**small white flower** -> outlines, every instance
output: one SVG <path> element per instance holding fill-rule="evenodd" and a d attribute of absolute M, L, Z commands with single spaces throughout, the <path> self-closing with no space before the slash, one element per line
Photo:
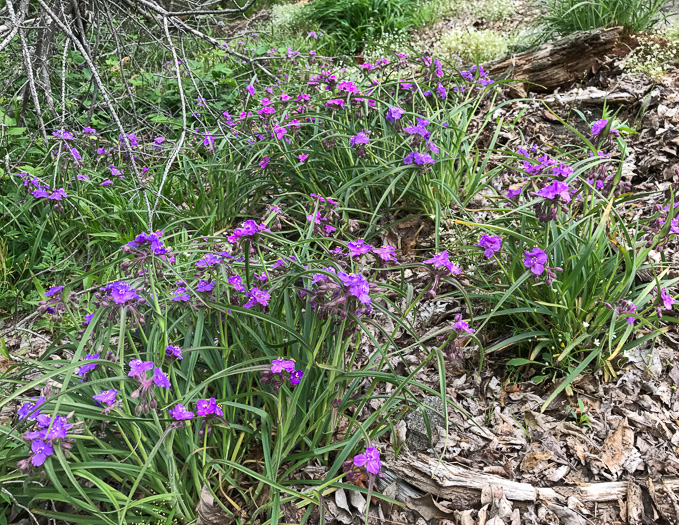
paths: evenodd
<path fill-rule="evenodd" d="M 597 347 L 601 346 L 600 345 L 600 341 L 599 339 L 595 339 L 594 341 L 594 345 Z"/>
<path fill-rule="evenodd" d="M 588 328 L 590 325 L 591 324 L 587 322 L 583 322 L 582 325 L 583 327 Z"/>

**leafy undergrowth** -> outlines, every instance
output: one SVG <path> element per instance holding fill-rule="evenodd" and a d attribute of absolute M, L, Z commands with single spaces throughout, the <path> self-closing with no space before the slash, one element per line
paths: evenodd
<path fill-rule="evenodd" d="M 226 55 L 209 56 L 207 71 L 218 71 L 200 92 L 181 64 L 169 65 L 175 76 L 156 96 L 176 112 L 164 125 L 124 134 L 112 129 L 56 130 L 47 145 L 39 141 L 0 191 L 3 218 L 10 226 L 4 258 L 20 286 L 31 284 L 44 296 L 36 306 L 56 340 L 39 359 L 25 360 L 8 373 L 0 406 L 19 405 L 13 424 L 0 427 L 0 479 L 18 503 L 38 514 L 77 523 L 191 522 L 203 490 L 209 490 L 230 520 L 279 523 L 282 503 L 295 502 L 308 520 L 327 489 L 352 484 L 369 493 L 382 463 L 372 441 L 389 439 L 401 414 L 426 394 L 440 396 L 447 409 L 445 359 L 457 359 L 465 349 L 510 353 L 509 374 L 533 376 L 537 382 L 565 377 L 554 396 L 584 370 L 602 366 L 608 377 L 616 375 L 617 357 L 657 336 L 673 321 L 673 284 L 661 249 L 678 230 L 674 198 L 635 224 L 625 223 L 620 212 L 634 200 L 644 199 L 619 180 L 628 129 L 611 117 L 595 122 L 589 135 L 576 134 L 577 144 L 506 150 L 499 141 L 507 123 L 493 115 L 504 102 L 502 88 L 477 67 L 461 73 L 429 57 L 412 60 L 402 54 L 346 69 L 315 53 L 302 55 L 291 49 L 264 51 L 279 80 L 254 78 Z M 433 252 L 415 255 L 388 243 L 392 211 L 433 222 Z M 456 302 L 461 311 L 452 322 L 423 335 L 418 328 L 419 311 L 443 298 Z M 438 367 L 438 390 L 414 380 L 418 371 L 431 362 Z M 68 265 L 34 271 L 47 244 Z M 495 188 L 495 177 L 508 170 L 521 179 L 515 187 Z M 322 479 L 315 479 L 304 470 L 310 463 L 326 467 Z M 405 358 L 415 348 L 429 356 L 415 365 Z M 259 41 L 238 46 L 243 53 L 258 54 Z M 449 241 L 439 237 L 442 224 L 452 224 Z M 224 86 L 222 72 L 244 77 Z M 639 272 L 650 272 L 652 280 L 638 280 Z M 191 127 L 173 127 L 188 118 Z"/>

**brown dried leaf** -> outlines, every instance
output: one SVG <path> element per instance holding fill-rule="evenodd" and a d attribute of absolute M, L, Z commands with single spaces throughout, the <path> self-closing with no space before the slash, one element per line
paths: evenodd
<path fill-rule="evenodd" d="M 552 457 L 552 453 L 549 451 L 541 451 L 532 451 L 527 454 L 521 463 L 520 468 L 523 472 L 529 472 L 535 469 L 541 462 L 549 459 Z"/>
<path fill-rule="evenodd" d="M 440 519 L 448 517 L 454 513 L 454 509 L 449 509 L 437 503 L 433 498 L 431 494 L 428 494 L 419 498 L 406 497 L 406 505 L 408 509 L 416 511 L 427 521 L 435 518 Z"/>
<path fill-rule="evenodd" d="M 207 485 L 203 485 L 201 491 L 200 499 L 197 506 L 197 512 L 198 516 L 196 525 L 223 525 L 233 522 L 233 518 L 228 515 L 223 510 L 215 501 L 214 497 L 210 489 Z"/>
<path fill-rule="evenodd" d="M 627 417 L 619 425 L 615 432 L 607 437 L 603 445 L 600 460 L 614 473 L 618 472 L 621 468 L 623 464 L 632 452 L 634 448 L 634 431 L 629 427 Z"/>

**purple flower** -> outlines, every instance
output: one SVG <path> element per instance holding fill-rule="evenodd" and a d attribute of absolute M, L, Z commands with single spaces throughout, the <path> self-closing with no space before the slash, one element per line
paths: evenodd
<path fill-rule="evenodd" d="M 108 186 L 114 183 L 112 182 L 114 181 L 108 180 L 110 179 L 106 179 L 99 185 L 104 186 Z"/>
<path fill-rule="evenodd" d="M 196 414 L 199 416 L 205 416 L 216 415 L 222 417 L 224 416 L 223 412 L 220 406 L 216 403 L 216 399 L 213 397 L 207 400 L 198 400 L 196 404 Z"/>
<path fill-rule="evenodd" d="M 596 136 L 600 134 L 605 128 L 608 124 L 608 120 L 606 119 L 601 119 L 593 123 L 591 132 L 593 136 Z"/>
<path fill-rule="evenodd" d="M 234 244 L 238 242 L 241 238 L 253 238 L 257 234 L 261 232 L 266 232 L 270 231 L 264 224 L 260 224 L 253 220 L 246 220 L 241 227 L 235 229 L 232 235 L 228 236 L 227 239 L 230 243 Z"/>
<path fill-rule="evenodd" d="M 162 143 L 166 140 L 165 138 L 161 136 L 154 139 L 153 149 L 162 149 Z"/>
<path fill-rule="evenodd" d="M 545 266 L 547 262 L 548 258 L 545 252 L 538 247 L 534 247 L 531 251 L 524 251 L 525 258 L 524 259 L 524 266 L 528 269 L 535 275 L 539 276 L 544 272 Z"/>
<path fill-rule="evenodd" d="M 543 197 L 547 199 L 554 200 L 559 196 L 562 201 L 567 203 L 571 201 L 571 197 L 569 193 L 569 187 L 566 183 L 559 181 L 555 180 L 550 184 L 544 187 L 536 193 L 537 195 Z"/>
<path fill-rule="evenodd" d="M 378 255 L 382 261 L 386 262 L 391 261 L 397 262 L 395 254 L 395 250 L 394 246 L 390 245 L 386 245 L 380 248 L 372 248 L 373 253 Z"/>
<path fill-rule="evenodd" d="M 52 135 L 64 140 L 74 140 L 74 136 L 69 132 L 62 129 L 60 129 L 52 133 Z"/>
<path fill-rule="evenodd" d="M 234 276 L 228 278 L 228 283 L 232 285 L 238 291 L 244 292 L 245 288 L 241 281 L 241 278 L 238 274 Z"/>
<path fill-rule="evenodd" d="M 501 237 L 497 236 L 490 236 L 484 233 L 476 246 L 482 247 L 484 250 L 484 255 L 486 258 L 490 258 L 494 256 L 496 252 L 501 249 L 502 241 Z"/>
<path fill-rule="evenodd" d="M 397 120 L 398 120 L 405 114 L 405 110 L 397 107 L 391 106 L 387 112 L 385 117 L 387 121 L 393 124 Z"/>
<path fill-rule="evenodd" d="M 439 83 L 436 89 L 437 94 L 438 94 L 441 99 L 445 99 L 447 96 L 447 91 L 445 87 L 440 83 Z"/>
<path fill-rule="evenodd" d="M 457 314 L 455 318 L 455 323 L 452 328 L 454 330 L 459 333 L 463 333 L 462 332 L 471 334 L 475 332 L 475 329 L 470 328 L 467 322 L 463 321 L 461 314 Z"/>
<path fill-rule="evenodd" d="M 270 371 L 275 374 L 279 374 L 285 371 L 292 373 L 295 369 L 295 364 L 294 360 L 274 359 L 272 363 Z"/>
<path fill-rule="evenodd" d="M 82 158 L 81 156 L 75 147 L 69 147 L 69 150 L 72 156 L 75 161 L 76 165 L 82 165 Z"/>
<path fill-rule="evenodd" d="M 274 132 L 278 140 L 282 139 L 285 134 L 287 133 L 287 129 L 283 127 L 277 125 L 274 129 Z"/>
<path fill-rule="evenodd" d="M 511 200 L 518 196 L 522 193 L 523 188 L 513 189 L 510 188 L 507 193 L 507 199 Z"/>
<path fill-rule="evenodd" d="M 326 102 L 326 108 L 334 108 L 343 109 L 344 104 L 344 100 L 340 99 L 332 99 Z"/>
<path fill-rule="evenodd" d="M 202 144 L 206 146 L 207 148 L 212 149 L 214 148 L 214 137 L 208 131 L 204 132 L 204 138 L 202 142 Z"/>
<path fill-rule="evenodd" d="M 207 268 L 218 264 L 222 261 L 222 257 L 219 256 L 212 253 L 208 253 L 199 260 L 199 261 L 195 263 L 195 266 L 199 268 Z"/>
<path fill-rule="evenodd" d="M 171 384 L 168 377 L 165 375 L 159 367 L 155 367 L 153 377 L 153 381 L 158 387 L 162 387 L 167 389 L 171 388 Z"/>
<path fill-rule="evenodd" d="M 83 132 L 84 134 L 93 135 L 97 135 L 97 131 L 93 128 L 89 127 L 85 126 L 87 127 L 84 127 Z"/>
<path fill-rule="evenodd" d="M 94 313 L 90 314 L 86 314 L 84 317 L 83 326 L 88 326 L 90 323 L 94 315 Z"/>
<path fill-rule="evenodd" d="M 55 439 L 65 439 L 67 436 L 67 431 L 74 425 L 68 423 L 65 417 L 58 415 L 51 417 L 45 414 L 41 414 L 36 419 L 39 426 L 43 430 L 39 432 L 40 439 L 52 440 Z"/>
<path fill-rule="evenodd" d="M 248 309 L 257 304 L 259 304 L 265 308 L 268 304 L 270 298 L 270 294 L 266 290 L 262 290 L 255 286 L 254 286 L 244 295 L 249 299 L 242 307 Z"/>
<path fill-rule="evenodd" d="M 181 404 L 177 404 L 174 409 L 169 410 L 169 415 L 177 421 L 188 420 L 192 419 L 194 417 L 194 413 L 189 411 Z"/>
<path fill-rule="evenodd" d="M 349 252 L 350 257 L 358 257 L 362 255 L 366 254 L 370 252 L 372 248 L 372 246 L 366 243 L 363 239 L 360 238 L 355 241 L 348 242 L 348 246 Z"/>
<path fill-rule="evenodd" d="M 37 467 L 43 465 L 47 458 L 49 456 L 53 455 L 54 451 L 52 445 L 41 440 L 37 439 L 32 442 L 31 446 L 31 450 L 33 454 L 31 461 L 32 464 Z"/>
<path fill-rule="evenodd" d="M 376 447 L 366 447 L 365 454 L 358 454 L 353 459 L 353 464 L 358 467 L 362 467 L 365 466 L 368 472 L 373 475 L 377 475 L 381 469 L 380 452 Z"/>
<path fill-rule="evenodd" d="M 65 286 L 53 286 L 43 295 L 46 297 L 50 297 L 58 293 L 65 288 L 63 287 Z"/>
<path fill-rule="evenodd" d="M 404 129 L 405 132 L 411 135 L 418 135 L 422 136 L 425 140 L 429 140 L 431 136 L 431 132 L 426 129 L 424 122 L 429 122 L 424 119 L 418 119 L 418 124 L 416 125 L 405 128 Z"/>
<path fill-rule="evenodd" d="M 41 397 L 33 401 L 24 402 L 19 409 L 18 411 L 19 421 L 28 418 L 34 421 L 40 413 L 39 407 L 47 401 L 47 397 Z"/>
<path fill-rule="evenodd" d="M 255 94 L 255 89 L 253 85 L 247 85 L 245 89 L 249 94 L 250 96 L 254 96 Z"/>
<path fill-rule="evenodd" d="M 290 373 L 290 381 L 292 385 L 298 385 L 301 381 L 301 380 L 304 375 L 304 371 L 300 370 L 295 370 L 291 372 Z"/>
<path fill-rule="evenodd" d="M 124 281 L 117 281 L 119 282 L 110 283 L 101 289 L 106 291 L 112 300 L 117 304 L 123 304 L 129 301 L 139 300 L 140 298 L 135 289 L 130 287 L 128 283 Z"/>
<path fill-rule="evenodd" d="M 128 139 L 131 147 L 134 147 L 139 145 L 138 137 L 134 134 L 125 134 Z M 119 135 L 119 142 L 122 143 L 124 142 L 124 139 L 122 135 Z"/>
<path fill-rule="evenodd" d="M 405 165 L 415 164 L 418 165 L 430 164 L 434 164 L 435 162 L 432 157 L 428 154 L 424 154 L 416 151 L 413 151 L 406 156 L 403 161 Z"/>
<path fill-rule="evenodd" d="M 605 306 L 613 311 L 615 315 L 622 317 L 626 317 L 628 325 L 633 325 L 635 321 L 634 316 L 627 316 L 624 314 L 635 314 L 636 312 L 637 306 L 629 301 L 622 299 L 613 304 L 605 303 Z"/>
<path fill-rule="evenodd" d="M 165 352 L 167 357 L 169 357 L 173 359 L 182 360 L 183 358 L 182 352 L 180 348 L 176 346 L 171 345 L 167 345 L 166 348 Z"/>
<path fill-rule="evenodd" d="M 171 298 L 172 301 L 177 302 L 188 302 L 191 298 L 188 288 L 182 286 L 173 291 L 173 295 Z"/>
<path fill-rule="evenodd" d="M 673 303 L 674 305 L 677 301 L 668 293 L 666 289 L 661 289 L 661 298 L 663 303 L 664 309 L 669 311 L 673 309 Z"/>
<path fill-rule="evenodd" d="M 263 169 L 267 167 L 270 161 L 270 157 L 265 157 L 267 156 L 263 157 L 262 161 L 259 162 L 259 166 Z"/>
<path fill-rule="evenodd" d="M 100 403 L 105 404 L 110 406 L 114 404 L 117 396 L 117 390 L 113 389 L 107 390 L 102 390 L 100 394 L 93 395 L 94 400 Z"/>
<path fill-rule="evenodd" d="M 129 365 L 131 370 L 128 374 L 129 377 L 135 377 L 146 378 L 146 372 L 154 368 L 154 363 L 151 361 L 142 361 L 139 359 L 135 359 L 131 361 L 130 360 Z"/>
<path fill-rule="evenodd" d="M 215 284 L 216 283 L 205 280 L 199 280 L 198 285 L 197 283 L 196 290 L 199 292 L 209 292 L 213 290 Z"/>
<path fill-rule="evenodd" d="M 447 250 L 435 255 L 431 258 L 424 261 L 424 264 L 429 264 L 433 266 L 433 268 L 446 268 L 451 274 L 460 275 L 461 273 L 460 268 L 450 261 Z"/>
<path fill-rule="evenodd" d="M 358 299 L 363 304 L 368 305 L 371 303 L 371 299 L 369 295 L 370 285 L 366 278 L 359 274 L 347 274 L 343 272 L 339 272 L 338 275 L 342 283 L 348 290 L 350 294 Z"/>
<path fill-rule="evenodd" d="M 305 162 L 306 160 L 309 156 L 309 154 L 302 154 L 298 155 L 298 158 L 301 163 Z"/>
<path fill-rule="evenodd" d="M 79 180 L 90 180 L 90 179 L 87 175 L 83 174 L 77 174 L 76 178 Z"/>
<path fill-rule="evenodd" d="M 77 373 L 80 377 L 84 377 L 90 372 L 94 370 L 99 365 L 96 363 L 92 364 L 82 365 L 79 369 Z M 94 354 L 88 354 L 84 356 L 83 360 L 89 360 L 98 359 L 102 356 L 99 352 Z"/>
<path fill-rule="evenodd" d="M 367 144 L 371 143 L 369 138 L 364 131 L 360 132 L 354 136 L 350 137 L 350 146 L 353 147 L 357 144 Z"/>

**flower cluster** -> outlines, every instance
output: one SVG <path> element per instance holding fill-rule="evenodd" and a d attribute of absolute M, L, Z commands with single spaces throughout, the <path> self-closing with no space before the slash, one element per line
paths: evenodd
<path fill-rule="evenodd" d="M 277 391 L 287 382 L 289 383 L 291 388 L 293 388 L 299 385 L 304 375 L 304 371 L 295 369 L 295 364 L 294 360 L 287 360 L 279 358 L 272 361 L 270 370 L 262 372 L 262 383 L 272 385 L 273 390 Z"/>
<path fill-rule="evenodd" d="M 46 403 L 49 392 L 49 387 L 42 391 L 44 396 L 23 403 L 18 412 L 19 420 L 27 420 L 31 422 L 31 428 L 23 434 L 23 439 L 30 443 L 30 453 L 29 457 L 18 462 L 19 470 L 31 475 L 34 467 L 42 466 L 49 456 L 53 455 L 55 447 L 61 447 L 67 455 L 73 444 L 68 438 L 68 432 L 75 424 L 69 423 L 67 418 L 59 415 L 51 415 L 42 413 L 42 406 Z"/>
<path fill-rule="evenodd" d="M 531 251 L 525 250 L 524 253 L 524 266 L 533 274 L 535 283 L 537 283 L 541 280 L 539 278 L 544 272 L 545 276 L 545 282 L 547 286 L 550 286 L 556 277 L 556 273 L 561 273 L 564 269 L 557 267 L 552 268 L 547 266 L 548 256 L 543 250 L 538 247 L 534 247 Z"/>
<path fill-rule="evenodd" d="M 336 275 L 336 279 L 325 273 L 314 274 L 312 284 L 315 287 L 311 304 L 321 319 L 330 316 L 339 316 L 344 319 L 350 314 L 360 316 L 369 313 L 371 301 L 370 292 L 377 289 L 377 285 L 371 283 L 361 274 L 349 274 L 342 271 L 338 271 L 331 267 L 325 267 L 321 270 Z"/>
<path fill-rule="evenodd" d="M 605 303 L 606 307 L 614 312 L 614 316 L 626 319 L 629 325 L 633 325 L 635 321 L 634 313 L 636 313 L 637 305 L 634 304 L 627 300 L 621 299 L 612 304 Z"/>
<path fill-rule="evenodd" d="M 430 258 L 424 261 L 424 265 L 428 265 L 432 280 L 432 284 L 427 294 L 429 298 L 434 299 L 437 293 L 441 279 L 453 275 L 461 275 L 461 270 L 459 267 L 449 260 L 449 255 L 447 250 L 434 255 L 432 258 Z"/>
<path fill-rule="evenodd" d="M 167 389 L 171 387 L 170 380 L 160 368 L 155 366 L 154 362 L 150 361 L 142 361 L 139 359 L 135 359 L 129 362 L 130 370 L 127 375 L 140 383 L 140 387 L 129 396 L 133 399 L 139 398 L 139 404 L 136 409 L 137 416 L 143 413 L 148 413 L 150 409 L 154 409 L 158 406 L 154 398 L 153 389 L 154 386 Z M 152 371 L 151 376 L 147 373 Z"/>

